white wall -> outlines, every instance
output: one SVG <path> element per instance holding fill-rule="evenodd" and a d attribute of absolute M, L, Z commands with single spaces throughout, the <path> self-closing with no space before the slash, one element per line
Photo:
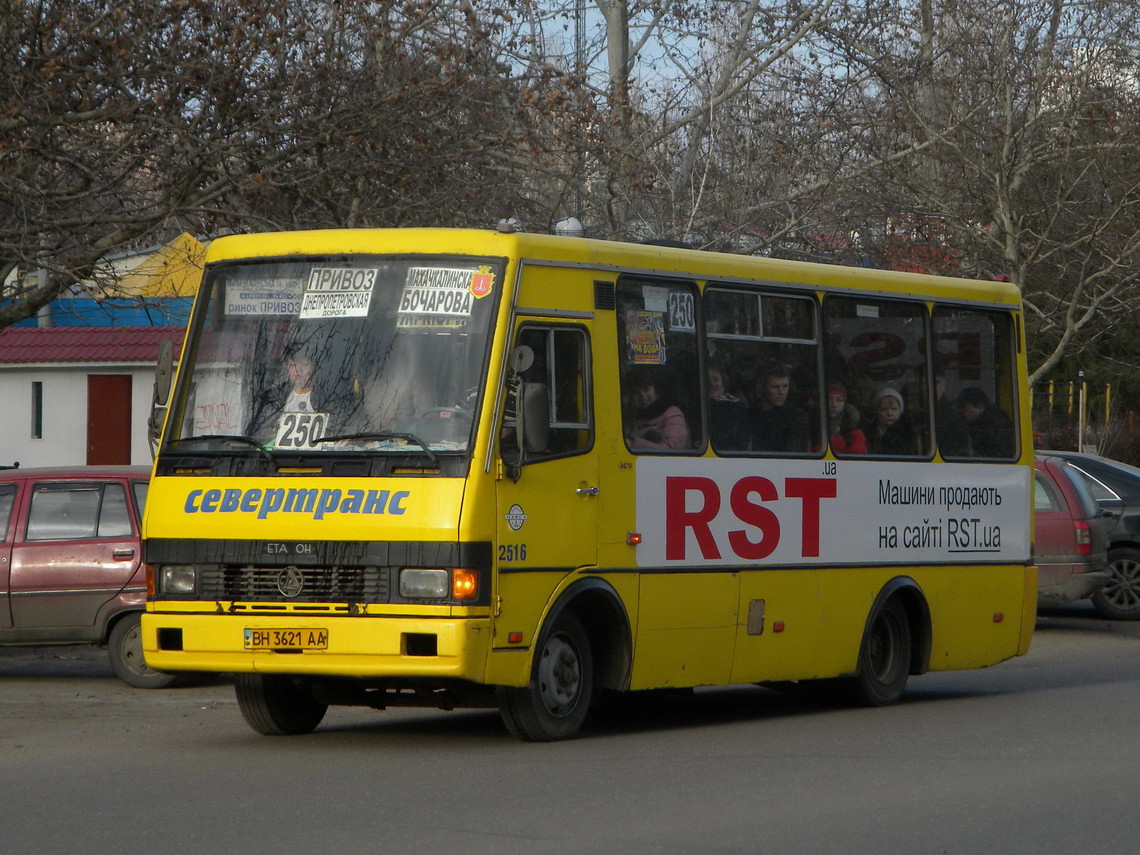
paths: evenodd
<path fill-rule="evenodd" d="M 122 365 L 68 365 L 57 367 L 25 366 L 5 366 L 0 369 L 0 464 L 9 465 L 18 460 L 21 467 L 85 465 L 86 459 L 87 425 L 87 378 L 89 374 L 128 375 L 132 376 L 131 464 L 148 466 L 152 461 L 147 436 L 147 420 L 149 415 L 154 375 L 154 366 Z M 35 380 L 43 383 L 43 439 L 32 439 L 32 384 Z"/>

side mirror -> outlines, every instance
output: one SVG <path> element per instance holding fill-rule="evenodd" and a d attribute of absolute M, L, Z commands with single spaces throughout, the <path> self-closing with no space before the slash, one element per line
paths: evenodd
<path fill-rule="evenodd" d="M 520 426 L 526 425 L 521 432 L 526 453 L 540 453 L 545 452 L 549 444 L 550 427 L 549 408 L 549 390 L 545 384 L 533 383 L 522 383 L 520 390 L 521 398 L 518 417 Z"/>
<path fill-rule="evenodd" d="M 526 345 L 519 345 L 511 353 L 508 362 L 508 366 L 509 370 L 512 375 L 518 375 L 524 372 L 530 368 L 534 361 L 534 354 L 533 349 Z"/>
<path fill-rule="evenodd" d="M 167 340 L 161 342 L 158 355 L 154 382 L 153 401 L 155 406 L 164 406 L 168 403 L 173 374 L 173 343 Z"/>
<path fill-rule="evenodd" d="M 518 458 L 508 465 L 508 474 L 515 482 L 519 479 L 528 454 L 544 451 L 549 441 L 549 393 L 544 385 L 524 381 L 521 375 L 533 365 L 535 357 L 533 349 L 526 345 L 519 345 L 509 354 L 507 386 L 509 396 L 513 396 L 514 404 L 515 437 L 518 447 Z"/>
<path fill-rule="evenodd" d="M 173 375 L 173 343 L 168 340 L 160 344 L 152 392 L 152 400 L 151 411 L 148 421 L 148 438 L 151 448 L 152 456 L 154 456 L 161 433 L 166 409 L 169 399 Z"/>

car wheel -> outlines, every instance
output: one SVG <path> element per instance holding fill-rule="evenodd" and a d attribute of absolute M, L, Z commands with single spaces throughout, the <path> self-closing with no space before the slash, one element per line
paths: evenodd
<path fill-rule="evenodd" d="M 579 620 L 569 612 L 560 615 L 543 636 L 530 681 L 526 687 L 499 687 L 498 694 L 500 714 L 507 728 L 515 737 L 528 741 L 550 741 L 570 738 L 580 730 L 587 716 L 592 698 L 594 681 L 592 655 L 587 635 Z"/>
<path fill-rule="evenodd" d="M 113 626 L 108 639 L 108 650 L 112 667 L 119 678 L 132 687 L 151 689 L 168 687 L 176 680 L 176 676 L 150 668 L 144 658 L 141 634 L 141 612 L 131 612 L 119 619 Z"/>
<path fill-rule="evenodd" d="M 1112 573 L 1112 577 L 1108 584 L 1093 595 L 1091 599 L 1098 612 L 1104 617 L 1120 620 L 1140 620 L 1140 549 L 1123 547 L 1109 551 L 1109 567 Z"/>
<path fill-rule="evenodd" d="M 264 735 L 294 735 L 312 732 L 321 722 L 327 711 L 328 705 L 318 700 L 309 685 L 299 678 L 283 675 L 238 674 L 235 678 L 235 687 L 238 704 L 242 715 L 254 731 Z"/>

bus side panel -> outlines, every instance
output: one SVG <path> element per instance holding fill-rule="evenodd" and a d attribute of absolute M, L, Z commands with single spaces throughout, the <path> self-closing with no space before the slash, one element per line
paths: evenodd
<path fill-rule="evenodd" d="M 498 578 L 498 591 L 493 648 L 527 648 L 534 644 L 539 631 L 541 622 L 565 574 L 559 571 L 535 572 L 518 571 L 500 572 Z M 521 638 L 516 642 L 509 642 L 510 633 L 521 633 Z"/>
<path fill-rule="evenodd" d="M 809 568 L 742 572 L 736 652 L 731 683 L 743 683 L 776 680 L 794 680 L 839 673 L 849 662 L 851 648 L 857 649 L 862 628 L 845 627 L 841 634 L 835 625 L 827 624 L 822 613 L 817 571 Z"/>
<path fill-rule="evenodd" d="M 707 684 L 727 684 L 730 679 L 738 616 L 739 574 L 714 572 L 696 573 L 667 572 L 658 574 L 644 572 L 641 578 L 639 611 L 631 689 L 695 686 Z"/>

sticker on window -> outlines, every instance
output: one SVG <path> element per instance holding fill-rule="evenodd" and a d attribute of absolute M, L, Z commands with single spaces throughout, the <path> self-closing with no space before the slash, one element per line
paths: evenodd
<path fill-rule="evenodd" d="M 466 318 L 471 315 L 473 296 L 471 289 L 473 271 L 469 268 L 459 269 L 428 267 L 413 267 L 408 270 L 407 278 L 398 309 L 400 314 L 434 315 Z"/>
<path fill-rule="evenodd" d="M 378 273 L 378 269 L 344 268 L 313 268 L 306 284 L 299 317 L 303 319 L 350 317 L 367 317 Z"/>
<path fill-rule="evenodd" d="M 227 283 L 225 297 L 225 315 L 284 315 L 295 316 L 301 311 L 301 295 L 304 283 L 296 279 L 264 279 L 251 281 L 244 280 Z"/>
<path fill-rule="evenodd" d="M 493 288 L 494 282 L 494 275 L 489 265 L 481 265 L 477 271 L 472 272 L 469 288 L 470 292 L 476 299 L 480 299 L 490 294 Z"/>
<path fill-rule="evenodd" d="M 275 449 L 312 450 L 320 450 L 325 448 L 325 443 L 319 441 L 325 435 L 329 417 L 327 413 L 299 412 L 285 412 L 282 416 L 276 434 Z"/>
<path fill-rule="evenodd" d="M 668 303 L 669 324 L 672 331 L 685 332 L 696 332 L 694 299 L 691 293 L 676 291 L 669 292 Z"/>
<path fill-rule="evenodd" d="M 627 363 L 634 364 L 664 365 L 666 361 L 665 326 L 665 318 L 663 314 L 655 312 L 634 311 L 629 319 L 627 337 Z"/>

